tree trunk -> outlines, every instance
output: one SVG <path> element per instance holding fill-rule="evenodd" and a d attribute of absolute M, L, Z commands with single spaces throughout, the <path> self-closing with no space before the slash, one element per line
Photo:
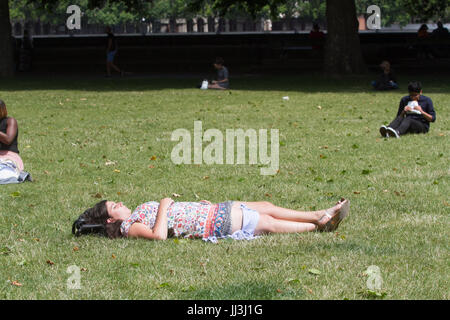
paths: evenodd
<path fill-rule="evenodd" d="M 0 77 L 12 76 L 14 73 L 14 60 L 12 44 L 11 27 L 9 12 L 9 5 L 8 0 L 0 0 Z"/>
<path fill-rule="evenodd" d="M 355 0 L 326 0 L 326 12 L 328 29 L 328 33 L 326 38 L 324 66 L 325 70 L 328 74 L 360 74 L 368 72 L 364 61 L 362 55 L 358 30 L 358 21 L 356 15 L 356 11 Z"/>

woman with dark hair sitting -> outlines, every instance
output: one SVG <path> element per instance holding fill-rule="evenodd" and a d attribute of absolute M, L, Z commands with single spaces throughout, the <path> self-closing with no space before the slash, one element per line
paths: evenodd
<path fill-rule="evenodd" d="M 169 198 L 164 198 L 159 202 L 151 201 L 140 205 L 133 212 L 121 202 L 115 202 L 104 200 L 98 203 L 93 207 L 86 210 L 73 224 L 72 231 L 76 236 L 96 232 L 111 238 L 125 237 L 142 238 L 157 240 L 164 240 L 170 237 L 198 238 L 214 242 L 222 238 L 244 239 L 249 240 L 254 239 L 256 235 L 268 233 L 298 233 L 310 231 L 334 231 L 347 214 L 349 210 L 349 200 L 342 199 L 334 206 L 328 209 L 310 212 L 304 212 L 278 207 L 269 202 L 250 202 L 230 201 L 214 204 L 205 200 L 198 202 L 175 202 Z"/>
<path fill-rule="evenodd" d="M 0 100 L 0 161 L 3 160 L 3 161 L 7 160 L 12 162 L 19 171 L 22 171 L 24 168 L 23 161 L 19 155 L 18 144 L 18 127 L 16 119 L 12 117 L 8 117 L 8 114 L 5 102 L 2 100 Z"/>

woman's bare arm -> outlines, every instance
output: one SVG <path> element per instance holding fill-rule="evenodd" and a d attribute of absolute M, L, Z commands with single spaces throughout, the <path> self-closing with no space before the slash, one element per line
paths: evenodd
<path fill-rule="evenodd" d="M 148 227 L 141 223 L 133 223 L 130 228 L 128 233 L 128 237 L 144 238 L 148 239 L 159 240 L 163 240 L 167 239 L 168 229 L 167 213 L 167 209 L 173 202 L 173 200 L 169 198 L 165 198 L 160 201 L 155 223 L 152 229 Z"/>
<path fill-rule="evenodd" d="M 12 118 L 8 118 L 7 123 L 7 127 L 6 134 L 2 132 L 0 132 L 0 142 L 7 145 L 10 145 L 13 141 L 16 136 L 17 132 L 17 123 L 16 119 Z"/>

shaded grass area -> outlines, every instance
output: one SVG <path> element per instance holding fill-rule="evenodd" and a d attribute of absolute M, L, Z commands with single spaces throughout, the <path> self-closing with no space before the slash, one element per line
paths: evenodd
<path fill-rule="evenodd" d="M 232 91 L 202 91 L 194 88 L 198 79 L 72 78 L 20 78 L 0 81 L 0 98 L 6 102 L 9 113 L 19 122 L 19 146 L 26 170 L 32 174 L 35 182 L 0 187 L 0 299 L 371 299 L 367 289 L 365 270 L 372 265 L 379 266 L 383 280 L 382 289 L 388 299 L 448 299 L 449 176 L 448 153 L 450 86 L 446 77 L 401 75 L 403 91 L 374 92 L 369 89 L 370 77 L 323 79 L 318 76 L 275 78 L 242 77 L 232 81 Z M 196 201 L 202 199 L 218 202 L 227 200 L 270 201 L 280 206 L 304 210 L 328 208 L 342 196 L 351 199 L 351 212 L 336 233 L 319 234 L 269 235 L 250 242 L 223 241 L 218 244 L 205 243 L 201 240 L 157 242 L 123 239 L 113 241 L 94 237 L 74 238 L 70 232 L 73 219 L 102 198 L 123 203 L 132 209 L 145 201 L 158 200 L 174 193 L 182 195 L 176 201 Z M 260 176 L 260 165 L 174 165 L 170 155 L 177 142 L 171 141 L 171 133 L 180 127 L 193 131 L 195 119 L 202 121 L 203 129 L 280 129 L 280 172 L 273 176 Z M 405 136 L 398 140 L 380 138 L 378 126 L 393 119 L 409 78 L 422 80 L 425 94 L 433 99 L 438 117 L 428 134 Z M 74 265 L 80 268 L 81 290 L 67 289 L 68 267 Z"/>

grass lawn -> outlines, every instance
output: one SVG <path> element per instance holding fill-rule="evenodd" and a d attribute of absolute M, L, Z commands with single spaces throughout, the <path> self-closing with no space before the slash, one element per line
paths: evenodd
<path fill-rule="evenodd" d="M 305 76 L 281 78 L 242 77 L 232 81 L 232 91 L 195 90 L 198 79 L 54 78 L 23 77 L 0 81 L 0 98 L 6 102 L 9 114 L 19 121 L 19 148 L 27 170 L 35 182 L 0 186 L 0 299 L 372 299 L 378 297 L 366 287 L 368 276 L 364 273 L 371 264 L 380 267 L 382 287 L 377 293 L 387 299 L 449 299 L 449 218 L 450 82 L 444 77 L 421 77 L 425 94 L 433 99 L 438 118 L 428 134 L 404 136 L 400 139 L 383 139 L 377 129 L 393 119 L 401 97 L 406 94 L 406 83 L 415 76 L 401 75 L 401 89 L 393 92 L 373 92 L 370 87 L 371 76 L 329 80 Z M 351 200 L 351 212 L 335 233 L 269 235 L 250 242 L 224 241 L 214 244 L 196 240 L 169 240 L 161 242 L 129 239 L 110 240 L 93 236 L 74 238 L 71 233 L 72 222 L 86 209 L 102 199 L 121 201 L 131 209 L 144 202 L 171 196 L 174 192 L 180 195 L 175 201 L 197 201 L 203 199 L 218 202 L 227 200 L 270 201 L 280 206 L 305 210 L 328 208 L 343 196 Z M 215 128 L 225 133 L 226 129 L 279 129 L 279 172 L 272 176 L 262 176 L 258 165 L 175 165 L 171 159 L 171 150 L 177 143 L 170 140 L 174 129 L 187 128 L 193 135 L 194 120 L 202 120 L 203 130 Z M 67 283 L 72 274 L 66 272 L 70 266 L 80 267 L 81 289 L 69 289 Z"/>

